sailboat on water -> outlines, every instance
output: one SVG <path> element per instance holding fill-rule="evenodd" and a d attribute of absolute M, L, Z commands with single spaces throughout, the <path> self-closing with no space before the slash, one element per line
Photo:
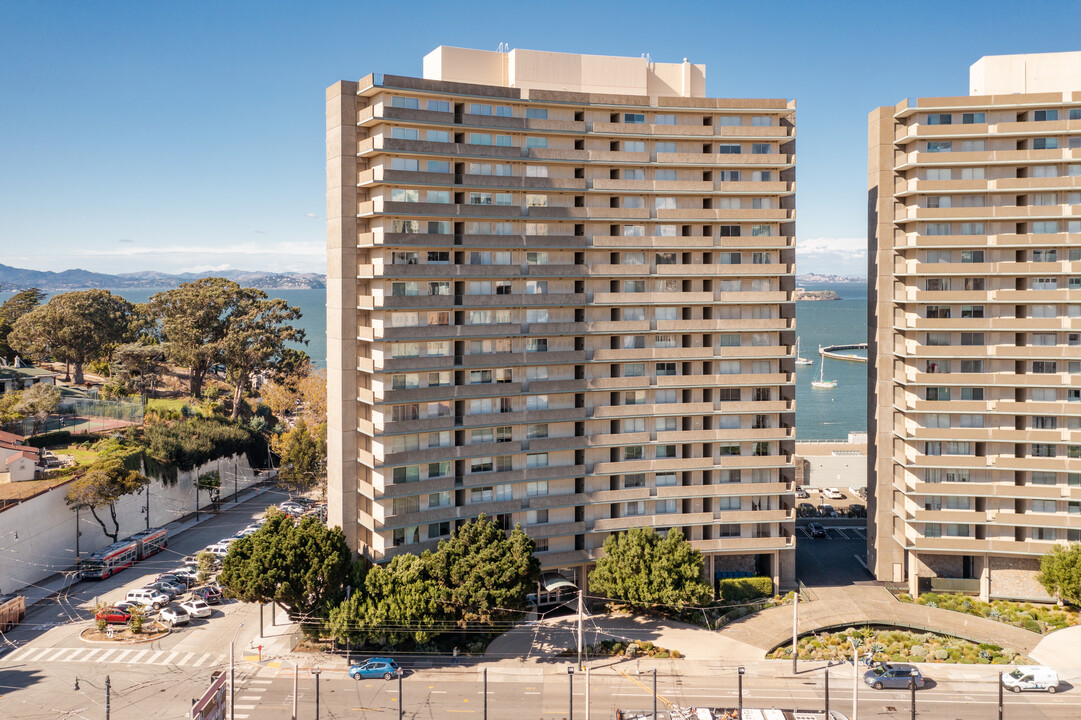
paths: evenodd
<path fill-rule="evenodd" d="M 796 353 L 795 351 L 795 364 L 798 366 L 808 366 L 813 364 L 813 361 L 809 359 L 800 356 L 800 339 L 797 335 Z"/>
<path fill-rule="evenodd" d="M 824 380 L 824 355 L 820 361 L 820 373 L 817 380 L 813 380 L 811 384 L 813 388 L 827 389 L 836 388 L 838 383 L 837 380 Z"/>

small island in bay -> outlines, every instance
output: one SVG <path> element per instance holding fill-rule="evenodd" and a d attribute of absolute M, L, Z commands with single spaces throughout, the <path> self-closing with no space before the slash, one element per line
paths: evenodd
<path fill-rule="evenodd" d="M 840 300 L 841 298 L 837 293 L 831 290 L 819 290 L 811 291 L 798 287 L 794 290 L 792 299 L 795 301 L 823 301 Z"/>

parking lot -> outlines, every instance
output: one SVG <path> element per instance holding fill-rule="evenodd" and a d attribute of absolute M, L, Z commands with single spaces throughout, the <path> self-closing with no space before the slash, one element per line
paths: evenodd
<path fill-rule="evenodd" d="M 797 578 L 807 586 L 839 586 L 873 582 L 873 577 L 865 567 L 867 533 L 864 519 L 851 519 L 810 518 L 797 520 L 796 567 Z M 813 537 L 809 527 L 813 524 L 821 525 L 826 537 Z"/>

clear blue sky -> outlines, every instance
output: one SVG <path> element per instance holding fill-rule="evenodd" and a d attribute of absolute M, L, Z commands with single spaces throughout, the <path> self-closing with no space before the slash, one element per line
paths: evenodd
<path fill-rule="evenodd" d="M 633 56 L 648 52 L 655 61 L 705 63 L 710 96 L 795 98 L 798 102 L 798 270 L 864 274 L 867 112 L 915 96 L 968 94 L 968 66 L 982 55 L 1081 50 L 1081 2 L 675 2 L 415 3 L 405 2 L 46 2 L 0 1 L 0 263 L 42 269 L 81 267 L 98 271 L 246 269 L 323 271 L 324 265 L 324 88 L 339 79 L 357 79 L 372 71 L 419 76 L 422 56 L 439 44 L 495 49 L 500 42 L 531 49 Z"/>

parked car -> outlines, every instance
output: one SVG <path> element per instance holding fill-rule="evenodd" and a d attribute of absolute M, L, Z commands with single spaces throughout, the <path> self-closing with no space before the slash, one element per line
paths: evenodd
<path fill-rule="evenodd" d="M 795 493 L 796 498 L 804 499 L 809 498 L 809 495 L 806 490 L 804 490 L 802 486 L 796 488 Z"/>
<path fill-rule="evenodd" d="M 219 604 L 222 600 L 223 594 L 220 588 L 215 584 L 210 584 L 194 589 L 192 592 L 193 599 L 198 599 L 210 604 Z"/>
<path fill-rule="evenodd" d="M 835 518 L 839 516 L 837 512 L 832 505 L 828 504 L 822 504 L 818 506 L 818 512 L 820 517 L 831 518 Z"/>
<path fill-rule="evenodd" d="M 383 677 L 384 680 L 389 680 L 402 673 L 402 669 L 393 659 L 386 657 L 374 657 L 355 664 L 348 669 L 349 677 L 357 680 Z"/>
<path fill-rule="evenodd" d="M 825 529 L 820 523 L 810 523 L 807 528 L 812 538 L 826 538 L 827 536 Z"/>
<path fill-rule="evenodd" d="M 130 613 L 134 610 L 143 610 L 146 606 L 141 603 L 130 601 L 122 601 L 114 604 L 112 607 L 116 609 L 126 611 Z"/>
<path fill-rule="evenodd" d="M 836 500 L 841 500 L 845 499 L 845 495 L 837 488 L 824 488 L 823 493 L 827 499 Z"/>
<path fill-rule="evenodd" d="M 195 583 L 195 577 L 181 576 L 170 573 L 160 574 L 156 579 L 156 581 L 160 581 L 181 585 L 186 589 Z"/>
<path fill-rule="evenodd" d="M 217 543 L 207 547 L 204 551 L 211 554 L 220 559 L 224 558 L 228 553 L 228 544 L 222 543 Z"/>
<path fill-rule="evenodd" d="M 187 565 L 169 570 L 169 573 L 179 578 L 191 578 L 192 582 L 189 585 L 194 583 L 198 576 L 199 571 L 197 566 Z"/>
<path fill-rule="evenodd" d="M 131 619 L 131 613 L 127 610 L 114 607 L 110 607 L 100 610 L 95 616 L 95 620 L 103 620 L 108 624 L 127 624 Z"/>
<path fill-rule="evenodd" d="M 125 601 L 133 601 L 151 607 L 155 610 L 157 610 L 168 603 L 170 599 L 168 596 L 156 590 L 145 588 L 141 588 L 133 591 L 129 591 L 125 597 Z"/>
<path fill-rule="evenodd" d="M 190 616 L 198 618 L 204 618 L 209 617 L 212 613 L 210 606 L 203 600 L 196 599 L 184 602 L 180 604 L 181 608 L 188 612 Z"/>
<path fill-rule="evenodd" d="M 146 585 L 147 589 L 154 590 L 168 597 L 170 601 L 187 590 L 185 588 L 178 588 L 175 584 L 165 581 L 155 581 Z"/>
<path fill-rule="evenodd" d="M 1050 668 L 1042 666 L 1018 666 L 1009 673 L 1001 673 L 1001 681 L 1004 686 L 1014 692 L 1019 693 L 1025 690 L 1044 691 L 1054 694 L 1059 688 L 1059 679 L 1056 672 Z"/>
<path fill-rule="evenodd" d="M 917 688 L 922 688 L 925 681 L 918 668 L 913 665 L 900 663 L 881 663 L 864 674 L 864 683 L 877 690 L 885 688 L 892 688 L 907 689 L 910 682 L 914 682 Z"/>
<path fill-rule="evenodd" d="M 171 626 L 187 624 L 190 620 L 190 616 L 186 610 L 179 606 L 174 606 L 170 605 L 162 609 L 159 614 L 159 620 L 167 623 Z"/>
<path fill-rule="evenodd" d="M 817 511 L 814 506 L 809 503 L 799 503 L 797 507 L 797 517 L 817 517 Z"/>
<path fill-rule="evenodd" d="M 236 537 L 238 539 L 251 535 L 257 532 L 259 528 L 255 527 L 249 526 L 237 532 Z"/>

